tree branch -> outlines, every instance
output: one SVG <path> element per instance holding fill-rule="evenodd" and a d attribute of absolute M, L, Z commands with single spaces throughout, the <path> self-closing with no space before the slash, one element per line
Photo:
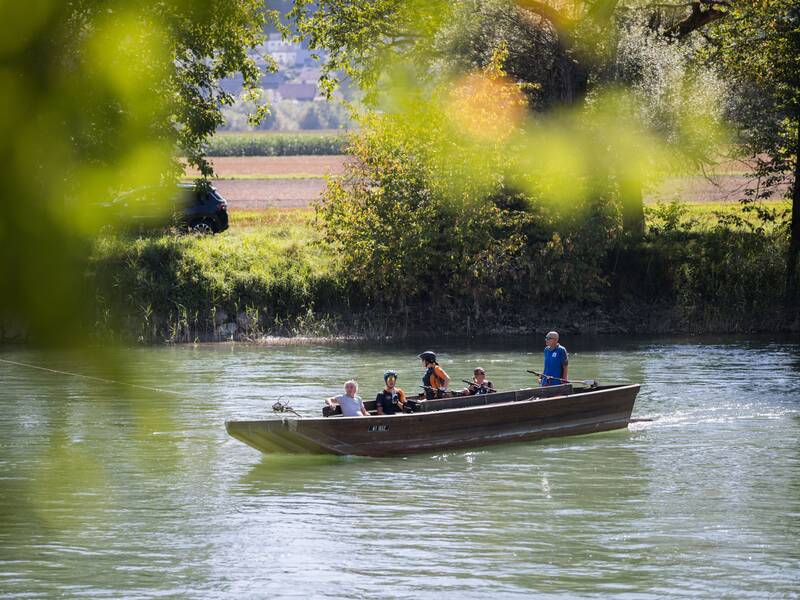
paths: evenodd
<path fill-rule="evenodd" d="M 540 16 L 551 24 L 556 31 L 560 33 L 568 33 L 575 28 L 575 21 L 557 9 L 544 2 L 536 0 L 517 0 L 517 5 L 526 10 Z"/>
<path fill-rule="evenodd" d="M 669 37 L 676 39 L 682 39 L 694 31 L 703 27 L 708 24 L 721 19 L 728 14 L 727 10 L 721 10 L 716 6 L 723 7 L 729 6 L 726 2 L 712 2 L 702 0 L 691 3 L 692 12 L 689 16 L 666 31 L 665 34 Z M 702 7 L 704 4 L 708 6 L 704 11 Z"/>

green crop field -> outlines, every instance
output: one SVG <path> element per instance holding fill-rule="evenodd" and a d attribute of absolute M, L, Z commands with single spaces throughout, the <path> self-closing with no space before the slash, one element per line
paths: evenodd
<path fill-rule="evenodd" d="M 309 155 L 334 155 L 343 154 L 346 141 L 346 134 L 339 132 L 327 133 L 241 133 L 219 134 L 211 139 L 207 152 L 208 156 L 286 156 Z"/>

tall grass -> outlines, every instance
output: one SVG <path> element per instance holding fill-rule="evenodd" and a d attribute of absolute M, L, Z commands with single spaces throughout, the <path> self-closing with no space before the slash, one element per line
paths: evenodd
<path fill-rule="evenodd" d="M 310 155 L 336 155 L 343 154 L 347 135 L 336 132 L 332 133 L 247 133 L 215 135 L 212 139 L 206 153 L 210 156 L 287 156 Z"/>

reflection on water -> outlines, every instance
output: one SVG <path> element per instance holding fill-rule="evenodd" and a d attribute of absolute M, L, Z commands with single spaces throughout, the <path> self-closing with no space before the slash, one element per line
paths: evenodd
<path fill-rule="evenodd" d="M 800 559 L 800 344 L 765 340 L 613 339 L 567 339 L 573 378 L 643 383 L 634 414 L 656 419 L 619 432 L 392 459 L 341 457 L 265 457 L 224 434 L 226 418 L 266 418 L 274 399 L 283 395 L 302 415 L 319 415 L 320 399 L 337 392 L 345 378 L 358 378 L 365 399 L 377 393 L 386 367 L 400 370 L 400 386 L 413 392 L 422 371 L 416 358 L 423 345 L 255 347 L 218 345 L 137 350 L 114 356 L 113 373 L 80 356 L 6 351 L 0 358 L 110 379 L 127 370 L 129 381 L 161 392 L 0 364 L 0 593 L 4 597 L 236 596 L 275 597 L 458 597 L 597 596 L 786 597 L 796 594 Z M 498 386 L 507 389 L 531 384 L 527 369 L 541 366 L 539 340 L 443 342 L 440 361 L 456 382 L 481 364 Z"/>

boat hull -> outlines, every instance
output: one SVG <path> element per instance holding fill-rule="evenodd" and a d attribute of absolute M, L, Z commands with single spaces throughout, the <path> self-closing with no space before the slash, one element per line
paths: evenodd
<path fill-rule="evenodd" d="M 491 395 L 487 395 L 486 404 L 386 416 L 313 418 L 309 419 L 288 418 L 256 421 L 228 421 L 225 426 L 231 436 L 265 453 L 292 453 L 379 456 L 390 456 L 540 439 L 550 437 L 586 434 L 623 428 L 629 423 L 639 385 L 605 387 L 544 398 L 538 397 L 535 388 L 516 400 L 525 390 L 498 395 L 499 402 L 492 402 Z"/>

